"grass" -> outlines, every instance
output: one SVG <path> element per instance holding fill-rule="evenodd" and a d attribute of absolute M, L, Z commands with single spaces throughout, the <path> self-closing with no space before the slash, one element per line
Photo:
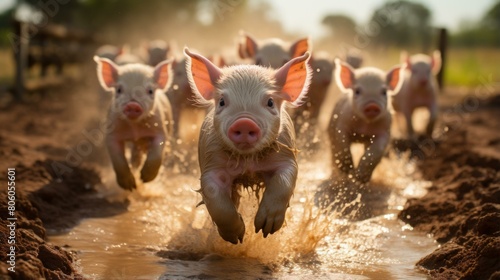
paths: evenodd
<path fill-rule="evenodd" d="M 0 86 L 6 85 L 10 85 L 13 83 L 15 70 L 14 59 L 13 55 L 10 49 L 0 49 Z"/>
<path fill-rule="evenodd" d="M 484 85 L 485 83 L 492 84 L 500 84 L 500 67 L 497 66 L 500 59 L 500 49 L 464 49 L 450 48 L 447 54 L 447 59 L 444 71 L 445 85 L 450 86 L 474 87 Z M 367 60 L 367 65 L 374 65 L 383 69 L 388 69 L 399 62 L 400 50 L 394 49 L 389 49 L 370 54 Z M 410 52 L 412 55 L 414 52 Z"/>
<path fill-rule="evenodd" d="M 500 49 L 450 49 L 448 56 L 445 78 L 448 85 L 463 86 L 469 87 L 482 85 L 485 83 L 489 83 L 496 84 L 500 83 L 500 68 L 498 64 L 500 61 Z"/>

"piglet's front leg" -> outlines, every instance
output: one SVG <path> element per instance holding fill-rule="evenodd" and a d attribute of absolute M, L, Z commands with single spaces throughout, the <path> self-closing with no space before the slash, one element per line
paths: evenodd
<path fill-rule="evenodd" d="M 354 164 L 352 156 L 350 149 L 351 141 L 350 143 L 348 136 L 344 133 L 338 133 L 336 129 L 335 131 L 330 133 L 331 145 L 331 149 L 332 163 L 333 167 L 342 172 L 346 175 L 351 174 L 354 168 Z"/>
<path fill-rule="evenodd" d="M 163 159 L 163 154 L 166 143 L 166 138 L 163 136 L 157 136 L 151 140 L 148 151 L 146 160 L 141 171 L 141 178 L 143 182 L 149 182 L 153 180 L 157 175 L 162 163 Z"/>
<path fill-rule="evenodd" d="M 362 157 L 356 170 L 356 178 L 359 182 L 364 183 L 369 182 L 371 178 L 373 172 L 376 166 L 378 165 L 382 158 L 389 140 L 389 136 L 384 135 L 371 139 L 374 141 L 370 145 L 366 145 L 366 150 Z"/>
<path fill-rule="evenodd" d="M 218 232 L 223 239 L 234 244 L 238 244 L 238 241 L 243 242 L 243 238 L 245 231 L 245 225 L 241 216 L 238 212 L 233 199 L 231 196 L 234 195 L 232 188 L 233 178 L 231 178 L 229 174 L 222 170 L 213 170 L 203 174 L 201 178 L 201 192 L 203 200 L 212 219 L 217 226 Z"/>
<path fill-rule="evenodd" d="M 436 121 L 438 112 L 437 113 L 438 109 L 437 106 L 435 102 L 433 102 L 433 103 L 429 108 L 429 120 L 428 124 L 426 128 L 426 135 L 431 138 L 432 138 L 432 135 Z"/>
<path fill-rule="evenodd" d="M 254 221 L 256 234 L 262 229 L 263 236 L 267 237 L 268 234 L 272 234 L 281 228 L 285 219 L 285 214 L 295 187 L 298 171 L 296 160 L 291 160 L 284 163 L 285 166 L 281 167 L 271 175 L 264 180 L 265 186 L 265 191 Z"/>
<path fill-rule="evenodd" d="M 136 188 L 136 184 L 135 179 L 131 171 L 125 156 L 124 147 L 124 142 L 116 139 L 113 137 L 107 137 L 106 142 L 107 146 L 115 173 L 118 184 L 124 189 L 128 190 L 132 190 Z"/>

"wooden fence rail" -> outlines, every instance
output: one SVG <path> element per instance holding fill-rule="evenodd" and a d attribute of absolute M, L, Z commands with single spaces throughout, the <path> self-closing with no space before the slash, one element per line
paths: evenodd
<path fill-rule="evenodd" d="M 22 100 L 25 92 L 30 91 L 36 91 L 61 85 L 67 81 L 68 79 L 63 70 L 67 65 L 74 64 L 81 66 L 82 64 L 87 63 L 95 50 L 99 40 L 94 36 L 81 30 L 71 29 L 61 25 L 48 24 L 41 27 L 29 22 L 13 21 L 13 35 L 12 39 L 16 68 L 14 86 L 14 95 L 17 100 Z M 28 70 L 36 65 L 40 65 L 40 71 L 39 76 L 35 79 L 31 79 L 28 74 Z M 51 77 L 47 75 L 49 67 L 54 67 L 56 75 Z"/>

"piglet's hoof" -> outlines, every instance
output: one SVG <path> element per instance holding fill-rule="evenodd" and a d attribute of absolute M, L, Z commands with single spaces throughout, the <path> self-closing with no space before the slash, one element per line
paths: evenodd
<path fill-rule="evenodd" d="M 136 189 L 136 184 L 135 179 L 132 174 L 126 175 L 118 175 L 117 173 L 117 181 L 120 187 L 126 190 L 132 190 Z"/>
<path fill-rule="evenodd" d="M 155 179 L 158 173 L 158 169 L 153 170 L 149 169 L 144 169 L 144 167 L 141 171 L 141 180 L 144 182 L 149 182 Z"/>
<path fill-rule="evenodd" d="M 240 221 L 236 224 L 229 227 L 217 227 L 218 229 L 219 234 L 224 240 L 229 242 L 233 244 L 238 244 L 238 241 L 242 243 L 245 231 L 245 226 L 243 220 L 240 215 Z"/>

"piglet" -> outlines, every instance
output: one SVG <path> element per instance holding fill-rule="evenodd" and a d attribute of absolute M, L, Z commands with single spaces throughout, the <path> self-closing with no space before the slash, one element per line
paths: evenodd
<path fill-rule="evenodd" d="M 391 114 L 388 109 L 388 98 L 402 86 L 402 66 L 397 66 L 386 73 L 377 68 L 367 67 L 354 70 L 351 66 L 336 58 L 335 63 L 335 76 L 337 85 L 344 94 L 334 108 L 330 122 L 328 132 L 331 144 L 333 169 L 340 171 L 346 175 L 352 175 L 358 182 L 365 183 L 369 181 L 375 168 L 380 161 L 390 140 Z M 351 143 L 359 142 L 365 145 L 365 151 L 357 167 L 355 169 L 350 149 Z"/>
<path fill-rule="evenodd" d="M 100 57 L 110 59 L 111 61 L 115 61 L 116 57 L 117 57 L 124 52 L 124 51 L 123 47 L 118 47 L 111 45 L 102 45 L 96 50 L 95 55 Z"/>
<path fill-rule="evenodd" d="M 143 182 L 152 181 L 157 175 L 163 161 L 165 148 L 168 144 L 171 131 L 172 120 L 170 104 L 164 93 L 171 83 L 171 76 L 170 61 L 163 61 L 154 68 L 140 64 L 128 64 L 120 67 L 108 59 L 95 56 L 94 59 L 97 63 L 97 73 L 101 85 L 105 90 L 113 93 L 112 104 L 108 112 L 108 121 L 109 127 L 106 137 L 106 143 L 118 184 L 123 188 L 129 190 L 136 188 L 136 182 L 125 156 L 125 148 L 127 141 L 132 143 L 131 163 L 133 167 L 138 168 L 142 162 L 144 153 L 146 153 L 146 158 L 141 170 L 141 178 Z"/>
<path fill-rule="evenodd" d="M 363 56 L 361 52 L 357 49 L 351 48 L 352 49 L 348 49 L 346 54 L 345 57 L 345 62 L 351 66 L 352 68 L 356 69 L 360 68 L 363 62 Z"/>
<path fill-rule="evenodd" d="M 111 60 L 116 64 L 122 66 L 122 65 L 131 64 L 142 64 L 144 63 L 144 59 L 139 55 L 132 51 L 131 47 L 127 44 L 126 44 L 121 47 L 119 55 L 116 56 L 114 60 Z"/>
<path fill-rule="evenodd" d="M 306 94 L 311 76 L 311 70 L 307 63 L 309 53 L 293 59 L 277 70 L 253 65 L 241 65 L 219 68 L 203 56 L 190 52 L 186 47 L 185 54 L 188 59 L 186 67 L 192 89 L 200 103 L 213 106 L 202 124 L 199 141 L 199 163 L 201 171 L 201 187 L 199 191 L 210 215 L 223 239 L 234 244 L 242 242 L 245 231 L 245 224 L 237 209 L 239 205 L 241 187 L 266 187 L 254 221 L 256 233 L 262 230 L 264 238 L 282 228 L 289 202 L 295 188 L 298 170 L 296 155 L 295 135 L 292 121 L 284 108 L 285 103 L 299 105 Z"/>
<path fill-rule="evenodd" d="M 242 33 L 238 47 L 238 53 L 241 59 L 251 59 L 254 64 L 277 69 L 281 67 L 290 60 L 295 57 L 302 56 L 305 52 L 309 51 L 310 45 L 309 39 L 307 38 L 300 39 L 291 44 L 284 41 L 278 38 L 270 38 L 258 41 L 248 34 Z"/>
<path fill-rule="evenodd" d="M 441 56 L 439 51 L 434 51 L 432 57 L 422 54 L 417 54 L 408 58 L 405 52 L 402 55 L 401 61 L 406 63 L 409 71 L 405 71 L 404 82 L 400 91 L 394 97 L 392 103 L 395 111 L 403 115 L 406 121 L 408 137 L 411 139 L 415 138 L 412 117 L 414 110 L 420 107 L 425 107 L 429 112 L 429 121 L 426 130 L 426 135 L 431 138 L 437 116 L 437 96 L 439 89 L 435 76 L 439 72 L 441 65 Z"/>
<path fill-rule="evenodd" d="M 145 50 L 146 48 L 147 54 L 147 64 L 154 67 L 155 66 L 159 63 L 167 59 L 168 54 L 170 49 L 169 44 L 162 40 L 153 40 L 144 45 Z"/>
<path fill-rule="evenodd" d="M 299 127 L 307 122 L 313 129 L 317 123 L 320 113 L 321 108 L 328 93 L 332 81 L 334 66 L 333 59 L 330 58 L 328 54 L 320 52 L 312 56 L 309 62 L 313 72 L 310 86 L 304 106 L 301 106 L 295 109 L 293 115 L 293 119 L 296 126 Z"/>
<path fill-rule="evenodd" d="M 181 59 L 179 60 L 174 60 L 172 63 L 173 77 L 173 81 L 172 85 L 167 92 L 167 96 L 172 106 L 173 122 L 173 135 L 175 139 L 179 139 L 179 127 L 181 114 L 185 109 L 187 107 L 192 107 L 192 94 L 190 85 L 187 77 L 186 68 L 186 59 Z"/>

